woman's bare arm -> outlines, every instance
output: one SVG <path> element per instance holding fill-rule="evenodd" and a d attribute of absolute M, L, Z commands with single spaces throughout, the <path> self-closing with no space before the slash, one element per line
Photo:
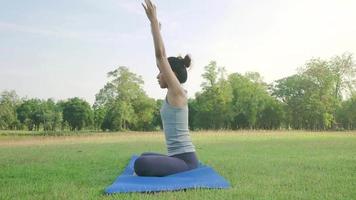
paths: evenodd
<path fill-rule="evenodd" d="M 146 14 L 151 23 L 151 29 L 154 43 L 155 53 L 157 65 L 159 69 L 163 74 L 168 85 L 168 90 L 174 94 L 177 95 L 184 95 L 184 91 L 181 86 L 180 83 L 171 68 L 167 58 L 165 50 L 164 45 L 160 32 L 160 24 L 158 21 L 156 13 L 156 6 L 149 0 L 145 0 L 146 5 L 142 4 L 146 12 Z"/>

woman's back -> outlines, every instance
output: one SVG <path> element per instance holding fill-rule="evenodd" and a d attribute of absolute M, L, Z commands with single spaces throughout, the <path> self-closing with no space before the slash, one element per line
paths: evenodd
<path fill-rule="evenodd" d="M 170 105 L 166 97 L 162 105 L 160 112 L 162 120 L 163 127 L 165 135 L 168 154 L 168 156 L 189 152 L 195 152 L 195 147 L 192 143 L 189 133 L 188 116 L 188 104 L 183 107 L 178 107 Z"/>

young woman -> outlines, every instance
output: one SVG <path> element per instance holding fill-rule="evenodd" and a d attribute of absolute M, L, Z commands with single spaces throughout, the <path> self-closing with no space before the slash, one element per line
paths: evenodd
<path fill-rule="evenodd" d="M 190 65 L 191 59 L 187 54 L 184 58 L 180 57 L 169 57 L 167 58 L 160 32 L 160 24 L 158 21 L 156 13 L 156 6 L 149 0 L 145 0 L 145 4 L 142 4 L 145 10 L 147 16 L 151 24 L 151 29 L 153 37 L 155 52 L 156 62 L 160 72 L 157 77 L 159 84 L 162 89 L 168 88 L 166 97 L 160 111 L 164 130 L 168 155 L 147 152 L 138 157 L 134 164 L 134 169 L 137 176 L 165 176 L 193 169 L 198 167 L 198 159 L 195 151 L 195 147 L 192 143 L 189 133 L 188 124 L 188 109 L 186 91 L 182 88 L 181 84 L 187 80 L 187 69 Z"/>

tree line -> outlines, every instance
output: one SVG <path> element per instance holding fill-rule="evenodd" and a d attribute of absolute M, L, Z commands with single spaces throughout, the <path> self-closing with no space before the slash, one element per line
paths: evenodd
<path fill-rule="evenodd" d="M 262 77 L 258 72 L 237 73 L 227 74 L 224 67 L 219 67 L 215 61 L 211 61 L 204 69 L 203 77 L 204 81 L 201 85 L 202 90 L 196 93 L 194 98 L 188 99 L 190 130 L 211 129 L 292 129 L 323 130 L 351 130 L 356 129 L 356 81 L 355 76 L 356 68 L 352 53 L 345 53 L 326 60 L 318 58 L 309 60 L 300 68 L 296 74 L 280 79 L 268 84 L 264 82 Z M 0 98 L 0 129 L 7 130 L 53 131 L 58 130 L 87 130 L 118 131 L 129 130 L 144 131 L 161 130 L 162 126 L 159 110 L 164 100 L 149 98 L 143 89 L 144 82 L 141 77 L 129 71 L 127 67 L 121 66 L 116 69 L 107 73 L 109 80 L 105 85 L 95 96 L 95 101 L 93 105 L 77 97 L 56 101 L 52 99 L 43 100 L 35 98 L 20 98 L 15 91 L 2 91 Z"/>

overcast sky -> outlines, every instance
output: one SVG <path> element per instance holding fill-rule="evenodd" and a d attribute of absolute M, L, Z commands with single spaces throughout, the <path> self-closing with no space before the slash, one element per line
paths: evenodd
<path fill-rule="evenodd" d="M 0 0 L 0 92 L 6 90 L 15 90 L 20 97 L 65 99 L 73 97 L 80 97 L 92 104 L 95 100 L 95 96 L 108 80 L 106 74 L 120 66 L 126 66 L 133 72 L 143 77 L 144 89 L 149 96 L 158 99 L 164 98 L 166 91 L 159 88 L 156 78 L 158 71 L 155 63 L 153 43 L 148 20 L 141 5 L 142 0 L 105 0 L 101 1 L 89 0 L 64 0 L 60 1 L 40 0 Z M 309 59 L 319 57 L 325 59 L 347 52 L 356 55 L 356 1 L 352 0 L 242 0 L 179 0 L 156 0 L 159 20 L 162 24 L 162 34 L 168 56 L 192 54 L 193 64 L 187 83 L 183 85 L 188 91 L 189 97 L 193 97 L 196 92 L 200 90 L 204 68 L 211 60 L 217 61 L 218 66 L 224 66 L 228 73 L 254 71 L 259 72 L 267 83 L 293 74 Z"/>

